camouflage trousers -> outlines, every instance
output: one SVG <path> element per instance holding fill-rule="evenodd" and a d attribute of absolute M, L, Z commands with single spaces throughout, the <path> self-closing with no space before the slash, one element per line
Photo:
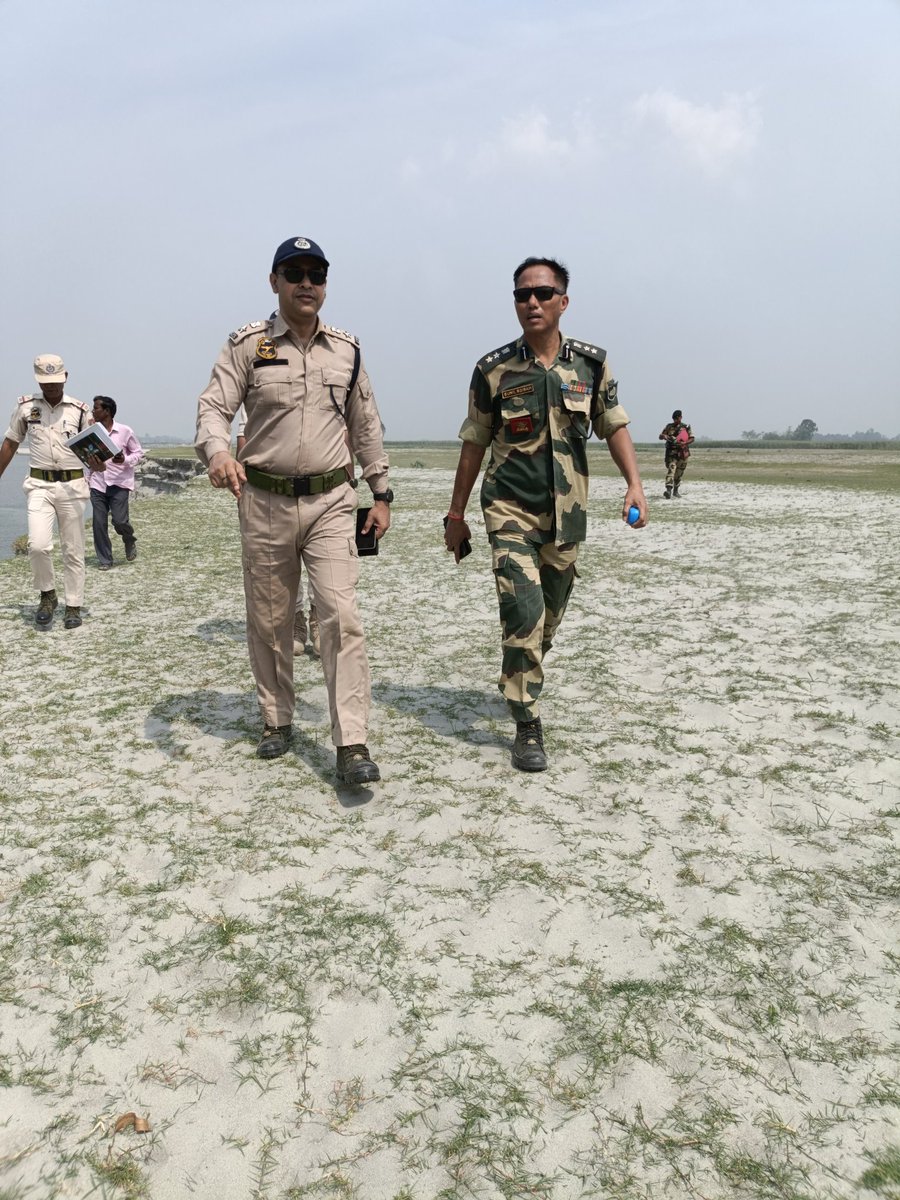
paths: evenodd
<path fill-rule="evenodd" d="M 536 545 L 520 535 L 499 533 L 490 535 L 502 633 L 502 665 L 498 686 L 515 721 L 533 720 L 539 714 L 539 698 L 543 684 L 543 658 L 550 648 L 565 611 L 576 576 L 577 543 Z"/>
<path fill-rule="evenodd" d="M 687 465 L 687 459 L 673 458 L 666 458 L 666 472 L 665 487 L 668 489 L 679 486 Z"/>

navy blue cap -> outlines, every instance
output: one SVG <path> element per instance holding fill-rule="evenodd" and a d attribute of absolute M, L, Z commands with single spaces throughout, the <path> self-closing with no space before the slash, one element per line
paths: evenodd
<path fill-rule="evenodd" d="M 272 265 L 272 274 L 276 271 L 277 267 L 284 261 L 303 256 L 315 257 L 321 260 L 327 269 L 329 263 L 322 250 L 317 243 L 307 238 L 301 237 L 291 238 L 281 243 L 275 253 Z"/>

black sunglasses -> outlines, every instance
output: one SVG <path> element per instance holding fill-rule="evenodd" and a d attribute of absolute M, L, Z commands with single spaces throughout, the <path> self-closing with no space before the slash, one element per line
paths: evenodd
<path fill-rule="evenodd" d="M 325 284 L 327 279 L 327 270 L 323 268 L 289 267 L 283 268 L 280 272 L 286 281 L 292 284 L 302 283 L 307 277 L 313 286 L 321 286 Z"/>
<path fill-rule="evenodd" d="M 540 303 L 544 303 L 552 299 L 553 295 L 565 295 L 564 291 L 547 285 L 534 287 L 519 287 L 514 289 L 513 293 L 516 303 L 527 303 L 533 295 Z"/>

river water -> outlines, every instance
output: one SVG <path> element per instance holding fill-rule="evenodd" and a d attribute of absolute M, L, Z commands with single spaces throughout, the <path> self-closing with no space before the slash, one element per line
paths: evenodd
<path fill-rule="evenodd" d="M 22 486 L 29 467 L 29 455 L 16 454 L 0 479 L 0 560 L 13 557 L 12 543 L 18 537 L 27 532 L 27 520 L 25 498 Z"/>

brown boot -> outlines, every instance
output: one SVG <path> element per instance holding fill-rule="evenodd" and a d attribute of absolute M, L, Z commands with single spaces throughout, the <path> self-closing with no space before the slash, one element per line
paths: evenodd
<path fill-rule="evenodd" d="M 355 744 L 344 747 L 337 747 L 336 773 L 339 780 L 351 786 L 359 786 L 380 780 L 380 773 L 377 764 L 372 760 L 366 744 Z"/>

